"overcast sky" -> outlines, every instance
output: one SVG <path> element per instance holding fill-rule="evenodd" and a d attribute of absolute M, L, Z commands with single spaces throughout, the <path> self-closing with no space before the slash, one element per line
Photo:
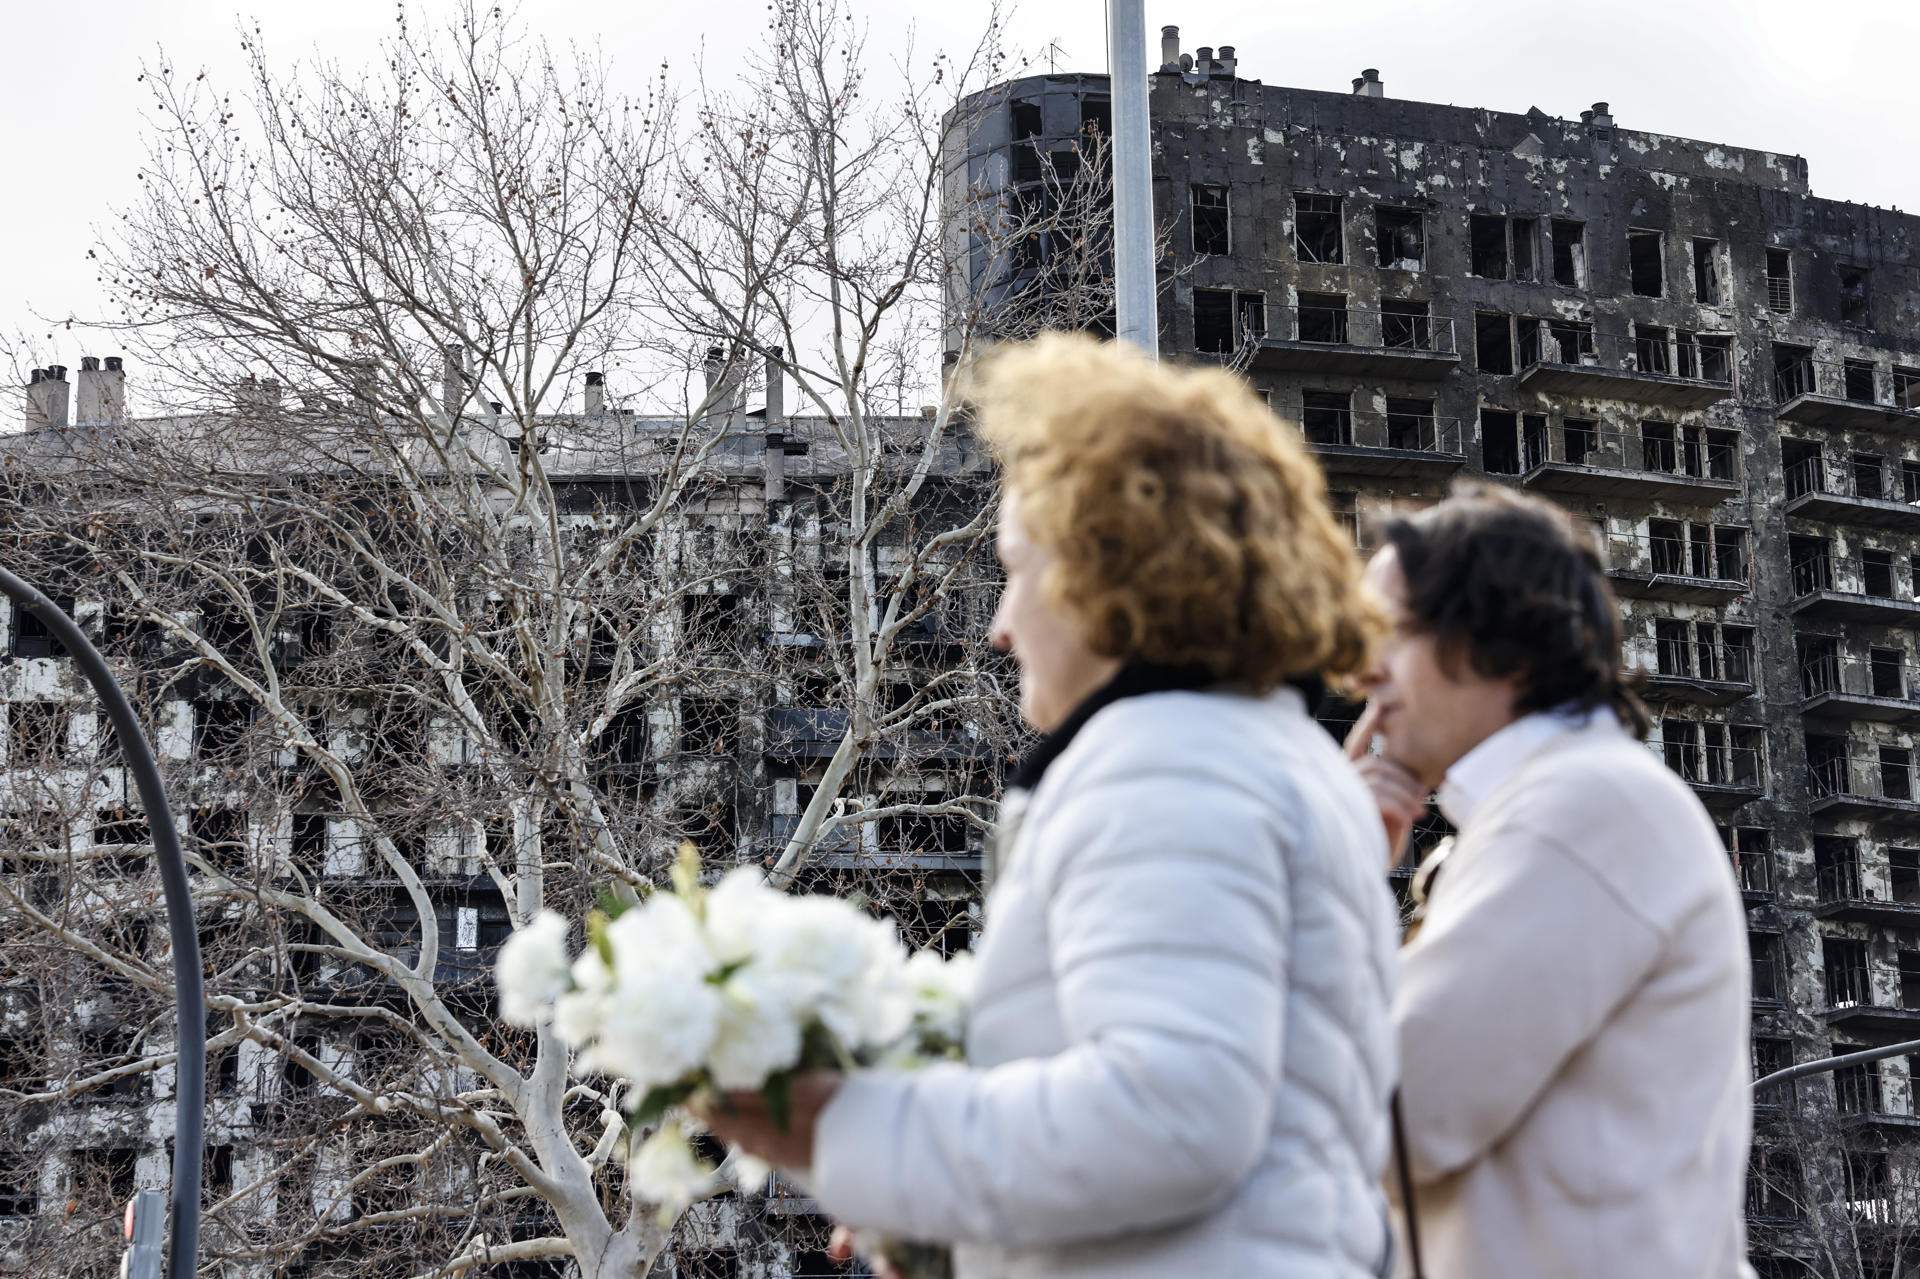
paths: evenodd
<path fill-rule="evenodd" d="M 1164 22 L 1181 24 L 1183 47 L 1235 44 L 1242 76 L 1298 87 L 1344 91 L 1363 67 L 1378 67 L 1392 97 L 1573 117 L 1595 100 L 1609 101 L 1620 126 L 1804 155 L 1817 195 L 1920 210 L 1920 84 L 1913 59 L 1920 46 L 1920 5 L 1907 0 L 1605 0 L 1583 5 L 1524 0 L 1146 0 L 1150 41 Z M 0 332 L 44 335 L 48 318 L 104 311 L 83 254 L 135 186 L 145 102 L 134 81 L 142 63 L 163 46 L 172 65 L 239 82 L 238 15 L 259 14 L 270 46 L 281 56 L 370 57 L 393 23 L 393 0 L 308 0 L 243 8 L 200 0 L 90 0 L 82 7 L 43 3 L 8 5 L 9 58 L 0 82 L 0 155 L 14 174 L 0 216 Z M 725 73 L 765 23 L 765 0 L 526 0 L 522 13 L 555 43 L 596 44 L 637 93 L 662 58 L 689 69 L 702 44 L 709 73 Z M 920 48 L 970 46 L 986 6 L 981 0 L 854 0 L 871 23 L 870 52 L 883 57 L 913 35 Z M 1059 69 L 1103 71 L 1105 58 L 1102 0 L 1029 0 L 1015 13 L 1013 43 L 1029 51 L 1056 44 Z M 51 354 L 69 366 L 93 351 L 82 333 L 60 333 Z"/>

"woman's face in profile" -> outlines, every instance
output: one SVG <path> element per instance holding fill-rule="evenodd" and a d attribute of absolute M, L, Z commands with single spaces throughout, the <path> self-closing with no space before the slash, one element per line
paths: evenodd
<path fill-rule="evenodd" d="M 1020 501 L 1010 490 L 1003 499 L 996 541 L 997 553 L 1006 575 L 1006 585 L 991 625 L 990 637 L 995 649 L 1012 654 L 1020 673 L 1020 710 L 1023 720 L 1040 732 L 1052 732 L 1080 702 L 1111 679 L 1120 667 L 1117 660 L 1099 656 L 1086 645 L 1080 624 L 1052 603 L 1044 584 L 1054 559 L 1052 552 L 1028 539 L 1020 518 Z"/>

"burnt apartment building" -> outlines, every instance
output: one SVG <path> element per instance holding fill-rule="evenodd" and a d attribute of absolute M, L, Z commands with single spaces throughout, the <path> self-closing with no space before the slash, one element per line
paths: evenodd
<path fill-rule="evenodd" d="M 1920 218 L 1813 196 L 1803 158 L 1622 128 L 1605 102 L 1567 118 L 1392 100 L 1373 69 L 1342 94 L 1269 86 L 1239 75 L 1232 46 L 1183 54 L 1171 27 L 1150 86 L 1154 199 L 1162 241 L 1160 347 L 1165 359 L 1223 362 L 1243 372 L 1319 454 L 1337 505 L 1363 542 L 1371 515 L 1431 503 L 1469 476 L 1549 497 L 1592 526 L 1620 598 L 1627 661 L 1643 674 L 1657 724 L 1648 744 L 1713 811 L 1750 910 L 1754 1071 L 1920 1036 L 1920 666 L 1920 293 L 1914 273 Z M 1763 1096 L 1750 1199 L 1756 1264 L 1764 1275 L 1882 1273 L 1920 1225 L 1909 1140 L 1920 1123 L 1920 1058 L 1896 1058 Z M 1044 178 L 1111 119 L 1105 76 L 1057 74 L 1011 81 L 977 97 L 948 132 L 951 189 L 1024 207 L 1046 198 Z M 1008 291 L 1051 250 L 1044 242 L 1002 264 Z"/>

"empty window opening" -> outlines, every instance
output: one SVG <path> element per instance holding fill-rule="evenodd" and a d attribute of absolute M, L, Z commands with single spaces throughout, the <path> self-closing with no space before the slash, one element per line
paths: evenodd
<path fill-rule="evenodd" d="M 1254 291 L 1240 291 L 1235 294 L 1235 314 L 1238 327 L 1238 341 L 1243 344 L 1256 344 L 1267 332 L 1265 294 Z"/>
<path fill-rule="evenodd" d="M 1536 220 L 1532 218 L 1515 218 L 1511 220 L 1512 234 L 1512 276 L 1517 281 L 1532 281 L 1536 280 L 1535 253 Z"/>
<path fill-rule="evenodd" d="M 1920 848 L 1895 847 L 1888 850 L 1889 876 L 1891 895 L 1894 901 L 1910 903 L 1920 902 Z M 1916 1082 L 1920 1082 L 1920 1077 L 1916 1077 Z"/>
<path fill-rule="evenodd" d="M 1598 431 L 1596 422 L 1590 419 L 1566 418 L 1563 424 L 1563 437 L 1566 462 L 1586 465 L 1598 449 Z"/>
<path fill-rule="evenodd" d="M 1081 99 L 1080 107 L 1081 131 L 1086 134 L 1096 134 L 1103 138 L 1111 139 L 1113 133 L 1111 103 L 1108 97 L 1086 97 Z"/>
<path fill-rule="evenodd" d="M 1885 459 L 1877 455 L 1866 453 L 1853 453 L 1849 460 L 1849 469 L 1854 496 L 1869 499 L 1882 499 L 1886 498 L 1885 473 Z"/>
<path fill-rule="evenodd" d="M 1330 446 L 1352 445 L 1352 420 L 1349 393 L 1306 389 L 1302 394 L 1302 431 L 1309 443 Z"/>
<path fill-rule="evenodd" d="M 1892 380 L 1894 397 L 1893 402 L 1896 408 L 1906 411 L 1920 411 L 1920 369 L 1898 366 L 1892 370 Z"/>
<path fill-rule="evenodd" d="M 25 608 L 16 606 L 12 609 L 13 629 L 11 644 L 13 656 L 20 658 L 43 658 L 64 654 L 65 650 L 54 637 L 51 631 L 37 614 Z M 53 597 L 54 603 L 71 618 L 76 601 L 71 595 Z"/>
<path fill-rule="evenodd" d="M 1670 473 L 1679 469 L 1679 457 L 1675 429 L 1671 423 L 1644 421 L 1642 425 L 1643 469 Z"/>
<path fill-rule="evenodd" d="M 1778 1001 L 1782 998 L 1785 986 L 1785 977 L 1780 936 L 1776 934 L 1749 934 L 1749 947 L 1752 969 L 1752 997 L 1757 1000 Z"/>
<path fill-rule="evenodd" d="M 1765 273 L 1768 310 L 1781 314 L 1790 314 L 1793 309 L 1793 294 L 1790 252 L 1783 249 L 1768 249 L 1766 255 Z"/>
<path fill-rule="evenodd" d="M 1725 841 L 1736 872 L 1736 876 L 1743 890 L 1751 892 L 1771 892 L 1773 888 L 1771 872 L 1772 862 L 1771 831 L 1764 827 L 1734 827 L 1724 832 Z"/>
<path fill-rule="evenodd" d="M 1344 295 L 1307 293 L 1303 292 L 1298 295 L 1297 319 L 1298 339 L 1304 342 L 1343 344 L 1348 341 L 1348 319 L 1347 300 Z"/>
<path fill-rule="evenodd" d="M 1628 234 L 1628 252 L 1631 290 L 1639 296 L 1658 297 L 1663 296 L 1662 233 L 1654 230 L 1630 230 Z"/>
<path fill-rule="evenodd" d="M 1872 361 L 1846 359 L 1843 366 L 1844 392 L 1846 398 L 1851 401 L 1870 404 L 1875 402 L 1875 371 Z"/>
<path fill-rule="evenodd" d="M 1711 542 L 1712 552 L 1712 575 L 1722 580 L 1744 582 L 1746 578 L 1746 530 L 1730 526 L 1712 526 L 1702 531 Z"/>
<path fill-rule="evenodd" d="M 1383 345 L 1390 348 L 1428 350 L 1433 346 L 1429 304 L 1423 300 L 1386 299 L 1381 302 L 1381 316 Z"/>
<path fill-rule="evenodd" d="M 1719 248 L 1717 239 L 1695 237 L 1692 242 L 1692 251 L 1695 297 L 1698 302 L 1709 305 L 1717 305 L 1724 299 L 1719 272 Z"/>
<path fill-rule="evenodd" d="M 1483 408 L 1480 414 L 1483 450 L 1483 466 L 1487 472 L 1495 474 L 1521 474 L 1521 451 L 1519 445 L 1519 429 L 1517 413 Z"/>
<path fill-rule="evenodd" d="M 1375 232 L 1377 263 L 1383 269 L 1422 270 L 1424 262 L 1424 228 L 1422 215 L 1418 210 L 1387 206 L 1375 206 Z"/>
<path fill-rule="evenodd" d="M 1912 751 L 1906 748 L 1883 745 L 1877 750 L 1883 797 L 1887 799 L 1905 801 L 1914 798 L 1912 771 Z"/>
<path fill-rule="evenodd" d="M 1038 181 L 1042 176 L 1042 162 L 1038 140 L 1044 131 L 1041 105 L 1036 101 L 1017 100 L 1011 103 L 1010 117 L 1013 158 L 1013 179 L 1016 183 Z"/>
<path fill-rule="evenodd" d="M 1390 448 L 1414 451 L 1432 451 L 1448 449 L 1451 443 L 1443 444 L 1438 438 L 1433 400 L 1389 398 L 1387 402 L 1387 444 Z"/>
<path fill-rule="evenodd" d="M 1832 589 L 1832 559 L 1829 539 L 1813 535 L 1789 534 L 1789 561 L 1794 595 L 1801 595 L 1818 590 Z"/>
<path fill-rule="evenodd" d="M 1220 185 L 1195 184 L 1190 189 L 1190 205 L 1192 225 L 1192 247 L 1195 254 L 1224 256 L 1230 252 L 1229 201 L 1228 187 Z"/>
<path fill-rule="evenodd" d="M 1840 317 L 1843 324 L 1865 327 L 1870 325 L 1869 273 L 1864 269 L 1853 267 L 1841 267 L 1839 274 Z"/>
<path fill-rule="evenodd" d="M 1231 291 L 1195 288 L 1193 294 L 1194 345 L 1198 352 L 1215 354 L 1230 354 L 1233 349 L 1233 296 Z"/>
<path fill-rule="evenodd" d="M 1689 623 L 1672 619 L 1655 619 L 1656 669 L 1661 676 L 1679 677 L 1692 675 L 1692 647 Z"/>
<path fill-rule="evenodd" d="M 1880 1078 L 1878 1061 L 1837 1068 L 1834 1073 L 1833 1082 L 1836 1112 L 1843 1115 L 1877 1113 L 1880 1109 Z M 1861 1051 L 1864 1046 L 1835 1042 L 1831 1051 L 1837 1056 Z"/>
<path fill-rule="evenodd" d="M 1862 580 L 1864 594 L 1885 598 L 1892 598 L 1894 594 L 1894 579 L 1893 556 L 1891 552 L 1876 548 L 1864 548 L 1861 553 Z"/>
<path fill-rule="evenodd" d="M 1730 335 L 1722 334 L 1699 334 L 1692 337 L 1688 353 L 1694 370 L 1689 375 L 1711 383 L 1726 385 L 1732 384 L 1732 352 Z"/>
<path fill-rule="evenodd" d="M 1898 648 L 1871 647 L 1869 651 L 1868 666 L 1871 693 L 1875 696 L 1902 700 L 1905 695 L 1904 666 L 1904 652 Z"/>
<path fill-rule="evenodd" d="M 1775 342 L 1772 346 L 1776 402 L 1784 403 L 1800 395 L 1813 393 L 1816 389 L 1812 348 Z"/>
<path fill-rule="evenodd" d="M 1789 500 L 1823 490 L 1824 484 L 1822 451 L 1820 445 L 1811 441 L 1782 439 L 1782 456 L 1785 484 Z"/>
<path fill-rule="evenodd" d="M 1813 838 L 1817 891 L 1822 901 L 1858 900 L 1862 896 L 1859 857 L 1857 840 L 1842 836 L 1817 834 Z"/>
<path fill-rule="evenodd" d="M 1477 312 L 1475 319 L 1475 343 L 1476 363 L 1482 372 L 1497 374 L 1511 374 L 1514 370 L 1514 360 L 1511 317 L 1505 313 Z"/>
<path fill-rule="evenodd" d="M 1905 459 L 1900 462 L 1901 492 L 1901 500 L 1911 504 L 1920 503 L 1920 461 Z"/>
<path fill-rule="evenodd" d="M 1523 414 L 1521 426 L 1522 462 L 1523 470 L 1529 471 L 1551 460 L 1550 442 L 1547 417 L 1543 414 Z"/>
<path fill-rule="evenodd" d="M 1553 218 L 1551 227 L 1554 280 L 1556 284 L 1576 288 L 1584 288 L 1586 280 L 1586 264 L 1584 248 L 1584 223 Z"/>
<path fill-rule="evenodd" d="M 138 1152 L 131 1148 L 78 1149 L 71 1153 L 71 1179 L 70 1192 L 73 1198 L 91 1202 L 109 1204 L 116 1211 L 134 1195 Z"/>
<path fill-rule="evenodd" d="M 1828 1007 L 1837 1009 L 1871 1004 L 1867 947 L 1864 941 L 1829 937 L 1822 940 Z"/>
<path fill-rule="evenodd" d="M 1295 194 L 1295 249 L 1298 260 L 1305 263 L 1338 264 L 1344 262 L 1342 227 L 1342 200 L 1336 196 L 1302 192 Z"/>
<path fill-rule="evenodd" d="M 1507 219 L 1502 216 L 1475 214 L 1470 216 L 1470 272 L 1475 276 L 1491 279 L 1506 279 L 1508 275 L 1508 232 Z"/>
<path fill-rule="evenodd" d="M 1669 357 L 1669 330 L 1663 326 L 1637 324 L 1635 328 L 1635 348 L 1633 356 L 1639 371 L 1660 374 L 1666 374 L 1672 372 Z"/>
<path fill-rule="evenodd" d="M 1520 322 L 1520 356 L 1522 364 L 1592 364 L 1596 359 L 1592 324 L 1585 322 L 1523 318 Z"/>

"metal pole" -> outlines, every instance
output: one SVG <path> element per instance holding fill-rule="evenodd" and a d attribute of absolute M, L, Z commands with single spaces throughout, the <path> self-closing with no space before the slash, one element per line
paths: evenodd
<path fill-rule="evenodd" d="M 102 656 L 75 623 L 42 592 L 0 566 L 0 590 L 37 616 L 73 659 L 92 686 L 110 720 L 131 775 L 135 780 L 152 836 L 166 904 L 174 972 L 177 1041 L 174 1142 L 168 1272 L 172 1279 L 192 1279 L 196 1275 L 205 1112 L 205 1009 L 201 962 L 187 873 L 176 829 L 152 751 L 133 709 Z M 151 1235 L 156 1214 L 149 1209 L 137 1222 Z"/>
<path fill-rule="evenodd" d="M 1108 54 L 1113 130 L 1114 242 L 1117 336 L 1157 358 L 1158 335 L 1144 0 L 1108 0 Z"/>
<path fill-rule="evenodd" d="M 1834 1070 L 1852 1065 L 1872 1062 L 1920 1050 L 1920 1040 L 1909 1040 L 1830 1058 L 1801 1063 L 1769 1074 L 1755 1081 L 1752 1088 L 1755 1092 L 1775 1084 L 1787 1082 L 1811 1074 Z"/>

